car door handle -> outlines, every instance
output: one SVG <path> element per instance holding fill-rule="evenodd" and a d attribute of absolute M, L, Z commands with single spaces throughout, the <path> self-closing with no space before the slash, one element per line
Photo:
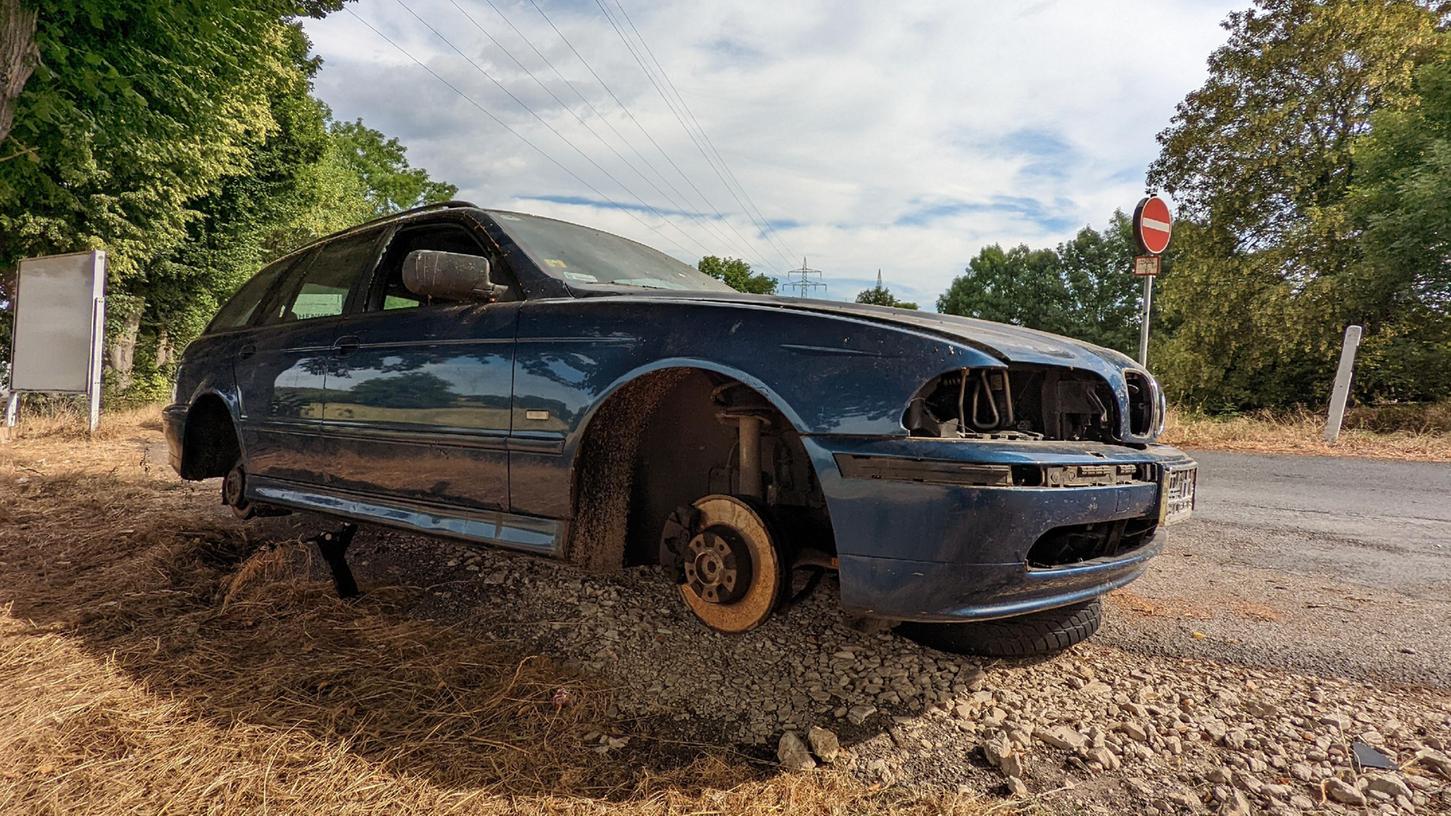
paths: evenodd
<path fill-rule="evenodd" d="M 333 345 L 333 350 L 339 355 L 345 355 L 357 350 L 360 346 L 361 342 L 359 337 L 355 335 L 349 335 L 338 338 Z"/>
<path fill-rule="evenodd" d="M 249 358 L 255 354 L 257 349 L 254 343 L 245 343 L 238 350 L 237 355 L 239 359 L 245 359 Z"/>

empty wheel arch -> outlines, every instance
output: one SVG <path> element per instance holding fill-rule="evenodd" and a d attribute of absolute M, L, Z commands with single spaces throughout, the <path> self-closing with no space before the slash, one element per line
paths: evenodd
<path fill-rule="evenodd" d="M 201 397 L 194 403 L 187 415 L 183 440 L 181 476 L 189 481 L 225 476 L 239 460 L 241 451 L 236 429 L 229 408 L 219 396 L 209 394 Z"/>
<path fill-rule="evenodd" d="M 813 466 L 792 424 L 766 397 L 740 381 L 702 369 L 672 368 L 644 375 L 611 395 L 589 423 L 576 466 L 573 498 L 574 518 L 569 549 L 570 560 L 589 568 L 605 570 L 661 562 L 660 533 L 673 512 L 706 495 L 740 495 L 738 430 L 729 414 L 745 410 L 761 417 L 761 495 L 754 499 L 773 528 L 774 536 L 793 552 L 806 549 L 835 553 L 830 521 Z"/>

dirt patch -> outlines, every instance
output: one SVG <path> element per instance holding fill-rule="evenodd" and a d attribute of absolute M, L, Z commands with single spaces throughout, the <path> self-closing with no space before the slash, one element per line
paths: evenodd
<path fill-rule="evenodd" d="M 1180 620 L 1207 620 L 1213 617 L 1214 613 L 1206 607 L 1180 598 L 1148 598 L 1126 588 L 1108 595 L 1109 604 L 1116 609 L 1139 615 Z"/>

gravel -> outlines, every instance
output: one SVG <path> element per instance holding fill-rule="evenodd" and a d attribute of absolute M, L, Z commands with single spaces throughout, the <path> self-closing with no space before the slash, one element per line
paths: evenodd
<path fill-rule="evenodd" d="M 352 556 L 361 584 L 404 583 L 427 586 L 429 603 L 413 612 L 486 635 L 519 640 L 601 679 L 612 689 L 612 716 L 642 724 L 675 741 L 728 747 L 798 773 L 828 762 L 874 784 L 1031 798 L 1054 810 L 1159 814 L 1212 810 L 1225 813 L 1359 812 L 1360 801 L 1384 813 L 1451 813 L 1451 693 L 1432 687 L 1376 685 L 1352 678 L 1131 651 L 1093 640 L 1051 660 L 989 663 L 929 650 L 898 636 L 854 629 L 841 614 L 833 582 L 748 634 L 728 637 L 705 629 L 687 613 L 670 584 L 653 568 L 599 577 L 550 561 L 382 531 L 360 533 Z M 1354 765 L 1350 743 L 1359 738 L 1400 764 L 1400 771 L 1365 773 Z"/>

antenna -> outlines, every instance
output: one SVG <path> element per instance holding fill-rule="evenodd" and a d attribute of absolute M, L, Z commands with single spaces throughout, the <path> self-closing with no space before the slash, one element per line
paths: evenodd
<path fill-rule="evenodd" d="M 795 290 L 797 297 L 805 298 L 809 297 L 818 290 L 824 296 L 827 286 L 822 279 L 823 274 L 820 270 L 809 268 L 805 257 L 803 257 L 802 266 L 797 269 L 791 269 L 786 271 L 786 280 L 782 288 L 787 291 Z"/>

